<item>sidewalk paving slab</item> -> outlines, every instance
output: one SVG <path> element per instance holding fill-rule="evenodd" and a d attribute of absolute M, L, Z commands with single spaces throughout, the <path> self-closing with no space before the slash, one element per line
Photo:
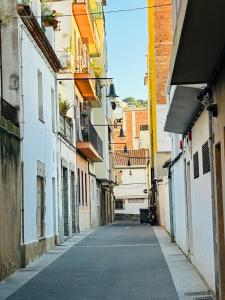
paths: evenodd
<path fill-rule="evenodd" d="M 68 239 L 63 243 L 54 247 L 53 249 L 45 253 L 40 257 L 36 259 L 24 268 L 19 269 L 14 273 L 1 282 L 0 283 L 0 300 L 5 300 L 16 291 L 25 284 L 33 278 L 52 263 L 65 253 L 71 248 L 80 242 L 84 239 L 96 230 L 87 230 L 75 235 Z M 96 229 L 99 230 L 100 228 Z"/>
<path fill-rule="evenodd" d="M 157 237 L 166 261 L 167 263 L 172 277 L 180 300 L 189 300 L 191 299 L 195 300 L 208 300 L 215 299 L 212 293 L 198 273 L 188 259 L 179 248 L 176 243 L 171 243 L 170 237 L 166 231 L 161 227 L 155 226 L 154 230 Z"/>

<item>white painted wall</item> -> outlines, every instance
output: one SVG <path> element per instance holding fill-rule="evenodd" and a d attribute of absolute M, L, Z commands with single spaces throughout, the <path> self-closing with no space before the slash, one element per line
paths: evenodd
<path fill-rule="evenodd" d="M 51 103 L 51 88 L 55 89 L 55 75 L 50 71 L 49 67 L 40 54 L 25 32 L 23 30 L 23 36 L 21 52 L 21 62 L 23 66 L 21 77 L 22 81 L 23 98 L 21 105 L 23 112 L 23 122 L 22 159 L 24 162 L 24 227 L 25 243 L 29 243 L 37 240 L 36 214 L 37 202 L 37 162 L 38 160 L 45 164 L 45 174 L 46 178 L 45 191 L 46 195 L 45 204 L 46 208 L 45 221 L 45 236 L 50 237 L 54 235 L 54 216 L 58 213 L 54 211 L 55 206 L 53 202 L 52 185 L 52 177 L 56 178 L 57 185 L 57 177 L 56 168 L 57 164 L 56 157 L 56 137 L 52 130 Z M 44 111 L 44 122 L 41 122 L 38 117 L 38 96 L 37 73 L 39 69 L 43 75 L 43 89 Z"/>
<path fill-rule="evenodd" d="M 193 229 L 193 238 L 194 242 L 193 249 L 193 262 L 212 288 L 214 288 L 214 265 L 213 242 L 212 208 L 211 203 L 211 195 L 210 176 L 210 172 L 203 175 L 202 164 L 202 146 L 208 139 L 208 113 L 206 110 L 201 116 L 192 131 L 193 144 L 192 151 L 192 155 L 197 151 L 199 152 L 199 157 L 200 175 L 198 179 L 193 179 L 193 166 L 191 167 L 192 175 L 192 207 Z"/>
<path fill-rule="evenodd" d="M 168 110 L 168 105 L 166 104 L 158 104 L 157 107 L 157 152 L 167 152 L 171 151 L 171 140 L 169 134 L 170 133 L 165 132 L 164 129 L 165 124 Z"/>
<path fill-rule="evenodd" d="M 191 211 L 188 212 L 192 214 L 193 252 L 190 256 L 192 262 L 207 282 L 212 289 L 214 289 L 214 264 L 213 241 L 212 211 L 211 202 L 210 172 L 203 175 L 202 164 L 202 146 L 208 139 L 208 114 L 205 110 L 199 118 L 192 129 L 192 142 L 186 143 L 184 149 L 184 154 L 176 164 L 172 167 L 173 185 L 173 199 L 174 211 L 175 233 L 176 241 L 183 251 L 188 254 L 189 246 L 188 240 L 187 221 L 186 184 L 185 183 L 185 165 L 183 161 L 190 162 L 191 180 Z M 199 178 L 194 179 L 193 170 L 193 155 L 197 150 L 199 154 Z M 172 135 L 173 145 L 173 158 L 177 155 L 179 147 L 179 142 L 180 138 L 176 135 Z"/>
<path fill-rule="evenodd" d="M 124 199 L 125 201 L 125 209 L 123 210 L 115 210 L 115 213 L 130 214 L 139 214 L 139 209 L 148 207 L 148 202 L 147 195 L 143 191 L 148 188 L 147 187 L 147 171 L 145 167 L 140 168 L 136 168 L 132 167 L 134 168 L 123 168 L 119 170 L 122 170 L 122 183 L 119 185 L 114 187 L 114 194 L 116 199 Z M 136 199 L 134 198 L 139 198 L 144 199 L 144 203 L 128 203 L 128 199 Z M 129 175 L 130 171 L 131 169 L 132 175 Z"/>
<path fill-rule="evenodd" d="M 169 233 L 170 231 L 170 219 L 169 202 L 169 198 L 168 181 L 168 177 L 164 176 L 166 177 L 163 177 L 163 182 L 159 182 L 158 185 L 159 198 L 158 198 L 160 217 L 160 225 L 165 228 Z"/>

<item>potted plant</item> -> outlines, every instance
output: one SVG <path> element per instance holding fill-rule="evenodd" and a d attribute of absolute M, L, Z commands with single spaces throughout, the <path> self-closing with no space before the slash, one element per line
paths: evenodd
<path fill-rule="evenodd" d="M 99 65 L 95 62 L 97 61 L 92 61 L 91 64 L 92 70 L 93 68 L 94 73 L 97 78 L 101 77 L 103 71 L 102 66 Z"/>
<path fill-rule="evenodd" d="M 55 10 L 51 10 L 51 7 L 46 3 L 42 3 L 42 23 L 44 27 L 52 26 L 55 31 L 58 28 L 59 22 L 57 19 L 57 12 Z"/>
<path fill-rule="evenodd" d="M 81 116 L 84 117 L 84 118 L 89 116 L 89 112 L 87 110 L 83 110 L 81 113 Z"/>
<path fill-rule="evenodd" d="M 69 110 L 71 106 L 68 100 L 66 99 L 62 99 L 61 95 L 59 95 L 59 111 L 62 117 L 65 118 L 66 118 L 68 110 Z"/>
<path fill-rule="evenodd" d="M 19 0 L 18 3 L 18 5 L 25 6 L 29 6 L 29 5 L 31 1 L 32 0 Z"/>
<path fill-rule="evenodd" d="M 60 57 L 60 61 L 63 68 L 63 69 L 67 69 L 70 68 L 71 64 L 70 63 L 70 54 L 71 50 L 70 47 L 66 47 L 68 48 L 64 48 L 64 50 L 61 55 Z"/>

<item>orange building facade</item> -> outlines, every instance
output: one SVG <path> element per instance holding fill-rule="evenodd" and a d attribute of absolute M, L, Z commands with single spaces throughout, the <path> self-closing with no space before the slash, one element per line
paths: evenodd
<path fill-rule="evenodd" d="M 147 149 L 149 145 L 148 140 L 149 139 L 148 134 L 148 112 L 147 108 L 127 108 L 122 111 L 120 116 L 115 118 L 115 126 L 118 126 L 114 130 L 114 142 L 113 140 L 115 150 L 122 150 L 126 143 L 127 149 Z M 124 139 L 119 137 L 121 127 L 122 125 L 125 135 Z"/>

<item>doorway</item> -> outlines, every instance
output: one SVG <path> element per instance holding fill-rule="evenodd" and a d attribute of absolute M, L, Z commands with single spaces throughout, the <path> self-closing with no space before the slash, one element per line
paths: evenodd
<path fill-rule="evenodd" d="M 71 171 L 70 184 L 70 191 L 71 203 L 72 219 L 72 232 L 73 234 L 76 233 L 76 205 L 75 188 L 75 175 L 73 171 Z"/>
<path fill-rule="evenodd" d="M 186 161 L 185 160 L 186 170 L 186 197 L 187 215 L 187 244 L 188 256 L 191 258 L 193 255 L 193 233 L 192 214 L 192 207 L 191 188 L 191 178 L 190 165 L 190 161 L 186 163 Z"/>
<path fill-rule="evenodd" d="M 63 204 L 63 210 L 64 228 L 64 236 L 69 236 L 69 214 L 68 207 L 69 209 L 68 201 L 69 203 L 68 194 L 68 172 L 67 168 L 63 167 L 63 171 L 62 173 L 63 177 L 62 180 L 62 184 L 63 190 L 62 188 Z"/>
<path fill-rule="evenodd" d="M 225 293 L 225 252 L 224 231 L 224 220 L 223 199 L 222 177 L 222 171 L 221 150 L 221 145 L 219 142 L 215 147 L 215 151 L 216 181 L 216 202 L 217 226 L 218 234 L 217 232 L 218 243 L 219 267 L 219 275 L 220 285 L 221 299 L 224 299 Z"/>

